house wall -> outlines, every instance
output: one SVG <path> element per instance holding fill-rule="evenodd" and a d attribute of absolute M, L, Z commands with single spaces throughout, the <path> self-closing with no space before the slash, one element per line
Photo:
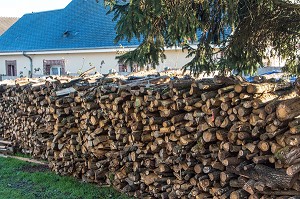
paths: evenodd
<path fill-rule="evenodd" d="M 116 50 L 113 52 L 87 52 L 79 51 L 81 52 L 74 51 L 50 53 L 46 54 L 42 53 L 26 53 L 32 58 L 33 62 L 33 69 L 41 68 L 38 72 L 34 70 L 33 76 L 43 76 L 43 60 L 65 60 L 65 71 L 71 75 L 75 75 L 79 73 L 89 69 L 94 66 L 96 67 L 96 71 L 106 74 L 109 73 L 110 68 L 116 70 L 114 71 L 119 71 L 119 66 L 118 61 L 115 57 L 118 55 Z M 23 76 L 27 76 L 30 69 L 30 60 L 21 53 L 17 54 L 0 54 L 0 75 L 6 75 L 6 67 L 5 63 L 9 60 L 16 60 L 17 70 L 18 77 L 20 76 L 20 72 L 23 72 Z M 186 58 L 187 52 L 182 52 L 181 49 L 175 49 L 171 50 L 166 50 L 167 59 L 162 62 L 157 68 L 158 71 L 162 71 L 165 67 L 172 68 L 180 68 L 186 64 L 192 58 Z M 285 63 L 277 59 L 272 59 L 270 63 L 265 63 L 266 66 L 274 66 L 276 67 L 281 66 Z M 271 67 L 267 69 L 263 69 L 263 72 L 258 71 L 258 74 L 271 70 Z M 4 77 L 3 79 L 11 78 L 12 79 L 16 77 Z M 104 63 L 101 69 L 100 68 L 102 60 Z"/>
<path fill-rule="evenodd" d="M 119 67 L 118 60 L 114 57 L 118 56 L 116 52 L 91 52 L 87 53 L 72 51 L 72 53 L 41 54 L 33 53 L 25 53 L 32 58 L 33 62 L 33 69 L 41 69 L 38 71 L 33 70 L 33 76 L 38 76 L 43 75 L 43 60 L 65 60 L 65 71 L 71 74 L 76 74 L 81 71 L 81 72 L 87 70 L 95 65 L 97 71 L 104 74 L 108 73 L 110 69 L 115 69 L 113 70 L 119 71 Z M 19 77 L 22 70 L 24 76 L 28 76 L 28 73 L 30 69 L 30 60 L 21 54 L 9 55 L 0 55 L 0 75 L 6 75 L 6 71 L 5 60 L 16 60 L 17 64 L 17 73 Z M 166 67 L 173 68 L 180 68 L 190 60 L 186 58 L 186 52 L 182 52 L 180 48 L 175 50 L 167 50 L 166 53 L 167 59 L 156 68 L 160 71 Z M 102 60 L 104 63 L 101 69 L 100 68 Z"/>

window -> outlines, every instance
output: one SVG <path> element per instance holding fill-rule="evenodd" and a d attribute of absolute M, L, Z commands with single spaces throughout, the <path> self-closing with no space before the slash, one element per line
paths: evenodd
<path fill-rule="evenodd" d="M 138 65 L 137 64 L 133 64 L 131 67 L 131 72 L 136 72 L 140 71 Z"/>
<path fill-rule="evenodd" d="M 127 72 L 127 66 L 123 64 L 119 64 L 119 72 Z"/>
<path fill-rule="evenodd" d="M 119 63 L 119 72 L 137 72 L 141 71 L 141 67 L 136 64 L 131 65 L 133 66 L 128 66 L 122 63 Z"/>
<path fill-rule="evenodd" d="M 17 71 L 16 60 L 6 60 L 6 75 L 9 76 L 17 76 Z"/>
<path fill-rule="evenodd" d="M 62 67 L 60 66 L 52 66 L 50 71 L 50 75 L 59 75 L 59 77 L 62 73 L 61 74 L 62 70 Z"/>
<path fill-rule="evenodd" d="M 46 75 L 64 75 L 65 73 L 65 60 L 63 59 L 61 60 L 43 60 L 43 74 Z"/>

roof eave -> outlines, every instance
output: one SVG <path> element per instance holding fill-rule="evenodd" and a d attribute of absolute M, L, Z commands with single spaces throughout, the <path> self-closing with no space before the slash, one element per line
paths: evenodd
<path fill-rule="evenodd" d="M 38 55 L 38 54 L 42 55 L 49 54 L 67 54 L 86 53 L 113 53 L 121 51 L 127 52 L 135 49 L 139 46 L 137 45 L 131 45 L 133 46 L 129 46 L 115 47 L 117 46 L 112 47 L 108 47 L 88 48 L 84 48 L 64 49 L 44 49 L 28 50 L 8 51 L 0 51 L 0 56 L 11 55 L 22 55 L 24 51 L 27 54 Z M 177 47 L 169 47 L 164 49 L 167 51 L 174 50 L 181 50 L 181 48 Z"/>
<path fill-rule="evenodd" d="M 120 48 L 116 47 L 107 47 L 89 48 L 81 48 L 63 49 L 45 49 L 27 50 L 9 51 L 0 51 L 0 55 L 16 55 L 23 54 L 23 52 L 26 52 L 26 54 L 66 54 L 85 53 L 106 53 L 115 52 L 125 49 L 123 50 L 129 51 L 134 49 L 138 46 L 133 46 L 128 46 Z"/>

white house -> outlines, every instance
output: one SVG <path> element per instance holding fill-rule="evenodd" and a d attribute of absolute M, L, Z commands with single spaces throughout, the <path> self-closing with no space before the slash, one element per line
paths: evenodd
<path fill-rule="evenodd" d="M 0 37 L 0 75 L 3 79 L 12 78 L 19 76 L 28 76 L 32 67 L 33 76 L 50 75 L 75 74 L 95 66 L 98 72 L 107 73 L 111 70 L 119 72 L 129 72 L 133 70 L 138 70 L 138 66 L 128 67 L 122 64 L 115 58 L 118 54 L 123 53 L 136 47 L 140 43 L 136 40 L 133 40 L 129 43 L 125 41 L 114 43 L 116 22 L 112 22 L 113 14 L 107 15 L 107 11 L 101 2 L 98 3 L 94 0 L 74 0 L 63 9 L 43 12 L 26 14 L 21 18 Z M 180 49 L 167 49 L 166 52 L 167 59 L 157 67 L 159 71 L 166 67 L 175 68 L 180 68 L 190 60 L 186 58 L 186 54 Z"/>

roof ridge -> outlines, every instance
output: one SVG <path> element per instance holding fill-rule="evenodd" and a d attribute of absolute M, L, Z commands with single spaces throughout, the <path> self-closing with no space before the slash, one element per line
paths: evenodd
<path fill-rule="evenodd" d="M 60 11 L 65 9 L 71 4 L 73 0 L 70 0 L 72 1 L 65 6 L 66 7 L 54 9 L 50 10 L 40 11 L 28 13 L 26 13 L 22 16 L 27 15 L 34 14 L 45 13 L 49 12 Z"/>
<path fill-rule="evenodd" d="M 64 8 L 60 9 L 56 9 L 43 11 L 32 12 L 30 13 L 26 13 L 22 16 L 35 14 L 45 13 L 59 11 L 64 10 Z"/>

